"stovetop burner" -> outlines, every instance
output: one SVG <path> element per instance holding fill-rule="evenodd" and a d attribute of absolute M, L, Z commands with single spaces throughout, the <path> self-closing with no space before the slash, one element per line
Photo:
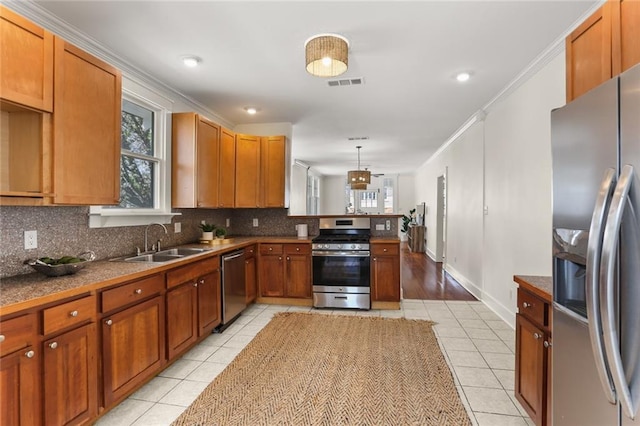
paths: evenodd
<path fill-rule="evenodd" d="M 346 234 L 338 235 L 335 234 L 331 235 L 323 235 L 321 234 L 314 238 L 313 238 L 312 242 L 317 243 L 369 243 L 369 236 L 359 235 L 350 235 Z"/>

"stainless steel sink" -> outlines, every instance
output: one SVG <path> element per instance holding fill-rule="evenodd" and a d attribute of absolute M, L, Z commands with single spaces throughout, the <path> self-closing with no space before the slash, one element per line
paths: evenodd
<path fill-rule="evenodd" d="M 140 255 L 128 257 L 121 257 L 110 260 L 112 261 L 135 262 L 141 262 L 160 263 L 178 259 L 190 256 L 204 252 L 206 249 L 196 248 L 174 248 L 152 253 L 145 253 Z"/>

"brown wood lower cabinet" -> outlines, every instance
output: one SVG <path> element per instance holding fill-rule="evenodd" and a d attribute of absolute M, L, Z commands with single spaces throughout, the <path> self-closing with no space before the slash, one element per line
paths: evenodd
<path fill-rule="evenodd" d="M 375 243 L 371 244 L 371 293 L 371 301 L 377 301 L 400 302 L 400 265 L 399 242 L 391 243 Z"/>
<path fill-rule="evenodd" d="M 257 294 L 257 278 L 256 249 L 256 245 L 244 248 L 245 260 L 245 274 L 246 296 L 245 300 L 247 304 L 253 303 L 255 301 Z"/>
<path fill-rule="evenodd" d="M 2 398 L 2 410 L 0 410 L 0 425 L 34 425 L 41 424 L 40 415 L 40 404 L 38 380 L 39 372 L 38 366 L 40 357 L 33 346 L 29 346 L 0 358 L 0 394 Z"/>
<path fill-rule="evenodd" d="M 126 395 L 138 385 L 160 370 L 165 361 L 165 321 L 164 298 L 159 295 L 146 301 L 137 304 L 122 311 L 104 317 L 102 321 L 102 349 L 104 396 L 105 406 L 109 406 Z"/>
<path fill-rule="evenodd" d="M 97 415 L 97 379 L 96 326 L 94 322 L 67 332 L 43 342 L 44 374 L 43 386 L 44 394 L 44 419 L 46 424 L 65 425 L 86 423 Z"/>
<path fill-rule="evenodd" d="M 260 244 L 259 281 L 260 293 L 262 297 L 312 298 L 311 273 L 311 245 L 307 243 L 291 244 Z"/>
<path fill-rule="evenodd" d="M 551 424 L 550 414 L 551 406 L 551 353 L 550 304 L 533 294 L 518 288 L 518 304 L 520 312 L 516 316 L 516 354 L 515 377 L 515 396 L 537 426 Z"/>
<path fill-rule="evenodd" d="M 199 261 L 167 271 L 167 284 L 168 290 L 166 295 L 167 317 L 167 360 L 172 360 L 192 346 L 199 338 L 208 334 L 221 322 L 221 285 L 219 264 L 220 260 L 218 256 L 204 260 Z"/>

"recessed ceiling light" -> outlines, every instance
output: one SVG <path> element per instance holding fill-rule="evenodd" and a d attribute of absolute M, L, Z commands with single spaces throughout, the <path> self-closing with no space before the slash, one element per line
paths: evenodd
<path fill-rule="evenodd" d="M 456 75 L 456 80 L 459 82 L 464 82 L 468 81 L 471 75 L 467 72 L 462 72 Z"/>
<path fill-rule="evenodd" d="M 182 60 L 183 64 L 187 67 L 192 68 L 197 67 L 200 63 L 202 61 L 200 57 L 194 56 L 186 56 L 182 58 Z"/>
<path fill-rule="evenodd" d="M 254 107 L 245 107 L 244 109 L 247 113 L 251 115 L 255 115 L 257 113 L 258 109 Z"/>

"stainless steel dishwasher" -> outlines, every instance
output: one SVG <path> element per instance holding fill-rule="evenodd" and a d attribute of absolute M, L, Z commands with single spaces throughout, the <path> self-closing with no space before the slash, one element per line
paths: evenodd
<path fill-rule="evenodd" d="M 234 320 L 247 307 L 246 300 L 245 273 L 245 258 L 243 249 L 222 256 L 221 260 L 222 266 L 222 322 L 221 327 L 223 328 Z"/>

